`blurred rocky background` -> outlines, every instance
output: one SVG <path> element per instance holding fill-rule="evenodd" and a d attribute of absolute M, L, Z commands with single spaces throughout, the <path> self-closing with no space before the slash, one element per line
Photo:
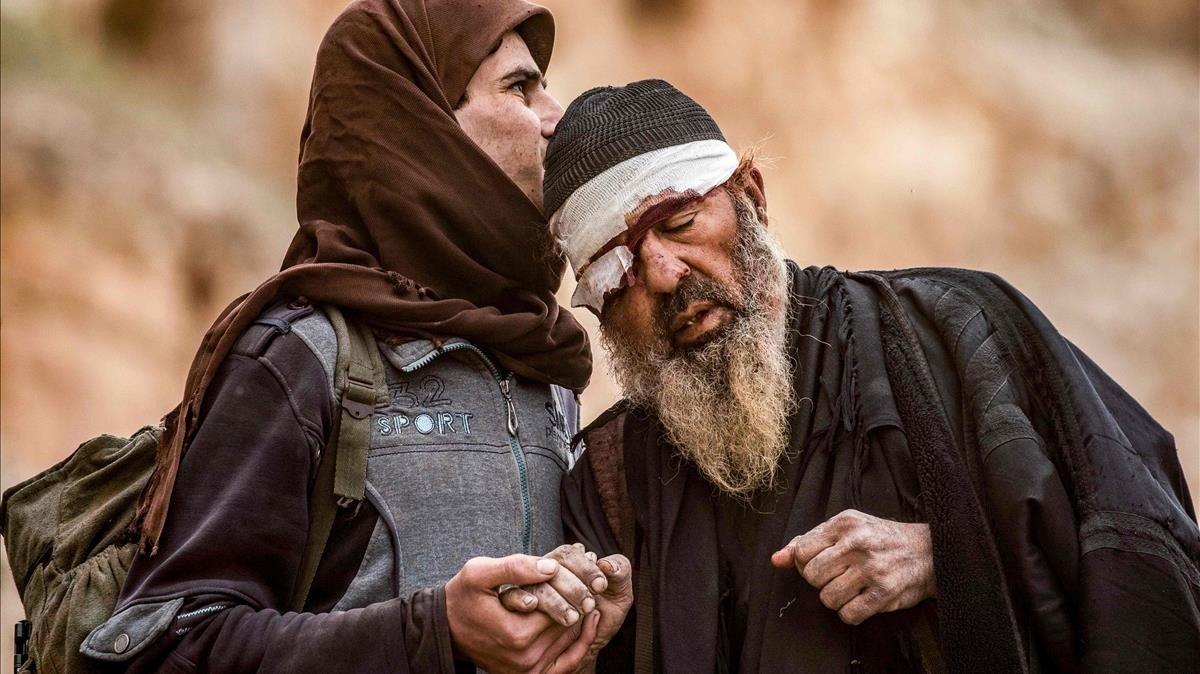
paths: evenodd
<path fill-rule="evenodd" d="M 948 265 L 992 269 L 1014 283 L 1175 434 L 1194 494 L 1200 487 L 1200 219 L 1198 160 L 1200 141 L 1200 6 L 1193 0 L 755 0 L 547 0 L 559 25 L 550 88 L 564 103 L 590 86 L 664 76 L 710 108 L 736 148 L 754 147 L 772 160 L 766 175 L 774 229 L 795 261 L 855 269 Z M 4 0 L 0 14 L 0 486 L 9 486 L 65 457 L 82 440 L 102 432 L 127 433 L 157 419 L 177 401 L 188 364 L 204 330 L 227 302 L 275 270 L 294 229 L 294 165 L 316 46 L 343 0 Z M 3 664 L 11 662 L 12 623 L 22 613 L 5 564 L 0 625 Z M 616 398 L 603 362 L 583 403 L 589 420 Z"/>

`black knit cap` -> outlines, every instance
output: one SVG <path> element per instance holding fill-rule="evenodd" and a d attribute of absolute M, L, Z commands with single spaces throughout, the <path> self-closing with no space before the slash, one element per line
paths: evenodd
<path fill-rule="evenodd" d="M 620 87 L 597 87 L 584 92 L 569 105 L 558 124 L 545 156 L 544 207 L 547 216 L 556 212 L 575 190 L 600 173 L 626 160 L 651 151 L 700 140 L 726 140 L 715 120 L 697 103 L 664 80 L 642 80 Z"/>

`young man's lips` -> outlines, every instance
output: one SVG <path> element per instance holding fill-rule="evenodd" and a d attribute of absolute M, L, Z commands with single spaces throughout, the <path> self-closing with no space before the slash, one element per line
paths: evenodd
<path fill-rule="evenodd" d="M 679 314 L 672 322 L 672 340 L 676 346 L 685 346 L 695 343 L 713 330 L 727 323 L 732 314 L 730 308 L 707 302 L 698 302 Z"/>

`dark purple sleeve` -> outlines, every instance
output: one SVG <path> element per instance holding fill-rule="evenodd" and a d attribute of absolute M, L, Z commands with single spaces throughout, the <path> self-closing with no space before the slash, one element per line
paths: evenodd
<path fill-rule="evenodd" d="M 453 671 L 444 593 L 440 587 L 355 610 L 317 614 L 284 612 L 298 573 L 308 531 L 308 492 L 316 460 L 329 428 L 332 411 L 328 381 L 318 359 L 294 333 L 277 337 L 262 355 L 231 355 L 208 395 L 208 407 L 195 437 L 183 459 L 157 556 L 137 558 L 130 570 L 111 629 L 112 634 L 129 633 L 122 650 L 133 655 L 130 671 L 423 671 Z M 358 568 L 337 570 L 348 581 Z M 340 544 L 336 535 L 330 539 L 330 548 Z"/>
<path fill-rule="evenodd" d="M 140 656 L 129 671 L 179 671 L 315 673 L 338 672 L 454 672 L 442 587 L 421 590 L 413 595 L 342 612 L 297 614 L 230 603 L 220 596 L 197 597 L 208 606 L 229 606 L 195 618 L 187 617 L 172 622 L 170 633 L 160 638 L 167 642 Z"/>
<path fill-rule="evenodd" d="M 560 504 L 564 529 L 565 541 L 583 543 L 587 549 L 602 557 L 622 552 L 603 511 L 596 477 L 585 450 L 563 481 Z M 596 672 L 600 674 L 611 672 L 629 672 L 634 670 L 635 628 L 637 617 L 637 606 L 635 602 L 618 632 L 600 653 L 596 663 Z M 635 575 L 637 560 L 635 554 L 631 561 L 635 566 Z"/>

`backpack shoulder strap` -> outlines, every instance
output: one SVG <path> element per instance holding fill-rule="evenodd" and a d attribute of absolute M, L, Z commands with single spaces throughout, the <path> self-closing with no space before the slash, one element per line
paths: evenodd
<path fill-rule="evenodd" d="M 386 400 L 387 388 L 384 366 L 372 332 L 368 326 L 358 321 L 348 322 L 335 306 L 324 306 L 324 310 L 337 336 L 337 359 L 334 371 L 334 390 L 338 403 L 338 412 L 334 418 L 332 431 L 320 459 L 309 506 L 309 531 L 300 569 L 289 606 L 295 612 L 303 611 L 330 534 L 338 508 L 359 506 L 365 495 L 366 464 L 370 438 L 370 420 L 377 403 Z"/>

